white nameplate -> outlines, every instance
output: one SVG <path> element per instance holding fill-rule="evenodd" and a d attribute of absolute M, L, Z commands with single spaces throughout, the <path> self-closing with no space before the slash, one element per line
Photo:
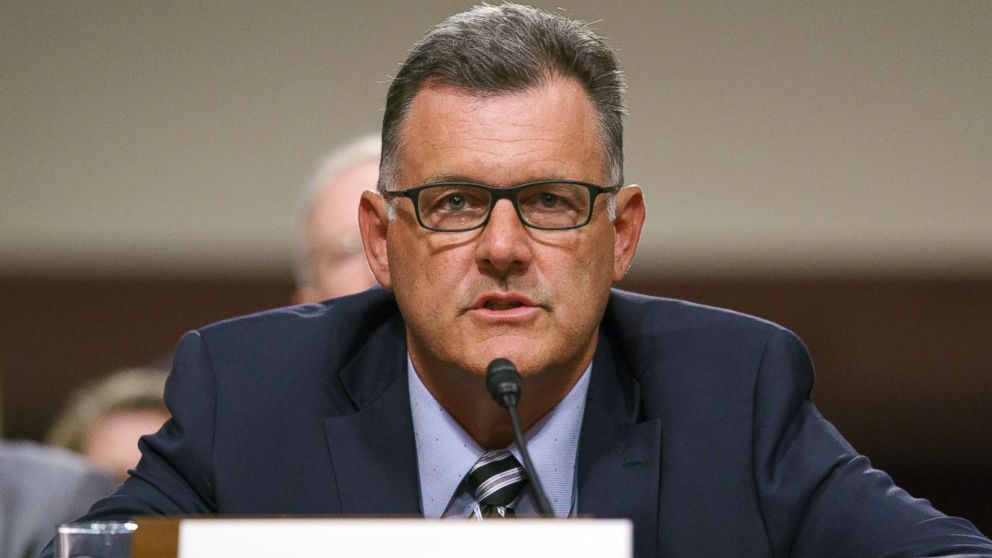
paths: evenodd
<path fill-rule="evenodd" d="M 506 555 L 515 558 L 547 558 L 557 556 L 600 558 L 630 558 L 632 554 L 632 527 L 629 521 L 582 519 L 561 520 L 519 519 L 482 522 L 467 520 L 374 519 L 185 519 L 179 525 L 178 558 L 216 558 L 222 556 L 236 556 L 240 558 L 391 557 L 418 558 L 463 558 L 470 556 Z"/>

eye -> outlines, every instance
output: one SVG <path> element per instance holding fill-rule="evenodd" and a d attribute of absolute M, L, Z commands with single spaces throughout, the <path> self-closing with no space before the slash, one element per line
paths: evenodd
<path fill-rule="evenodd" d="M 446 209 L 453 210 L 461 210 L 465 208 L 466 202 L 465 198 L 460 194 L 451 194 L 445 198 L 443 204 Z"/>
<path fill-rule="evenodd" d="M 556 195 L 549 192 L 541 192 L 539 199 L 541 204 L 545 207 L 550 208 L 556 206 L 560 201 L 560 197 Z"/>

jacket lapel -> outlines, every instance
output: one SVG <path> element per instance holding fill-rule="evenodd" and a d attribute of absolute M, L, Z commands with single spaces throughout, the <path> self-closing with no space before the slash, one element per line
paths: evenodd
<path fill-rule="evenodd" d="M 398 317 L 370 337 L 362 351 L 341 372 L 342 385 L 356 407 L 356 412 L 326 419 L 324 425 L 340 503 L 340 512 L 344 515 L 393 515 L 422 516 L 414 435 L 409 400 L 403 322 Z"/>
<path fill-rule="evenodd" d="M 578 463 L 578 509 L 580 515 L 601 518 L 629 518 L 634 522 L 635 556 L 655 556 L 657 549 L 661 439 L 661 422 L 655 419 L 638 423 L 640 396 L 638 384 L 628 372 L 626 364 L 613 350 L 605 332 L 601 331 L 599 344 L 594 361 L 580 440 Z"/>

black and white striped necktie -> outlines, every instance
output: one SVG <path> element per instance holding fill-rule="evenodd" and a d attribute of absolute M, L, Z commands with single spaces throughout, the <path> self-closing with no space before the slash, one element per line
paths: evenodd
<path fill-rule="evenodd" d="M 474 492 L 478 506 L 473 512 L 471 517 L 479 519 L 490 517 L 514 517 L 513 507 L 519 498 L 527 480 L 525 471 L 516 458 L 508 450 L 494 450 L 486 453 L 474 464 L 467 477 L 468 485 Z"/>

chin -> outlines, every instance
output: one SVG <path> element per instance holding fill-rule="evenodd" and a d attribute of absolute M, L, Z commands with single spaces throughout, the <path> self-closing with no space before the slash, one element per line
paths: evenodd
<path fill-rule="evenodd" d="M 535 350 L 532 343 L 498 343 L 479 352 L 484 375 L 485 369 L 491 361 L 497 358 L 505 358 L 509 360 L 515 365 L 522 376 L 526 378 L 535 375 L 548 366 L 550 362 L 546 355 L 539 349 Z"/>
<path fill-rule="evenodd" d="M 491 361 L 498 358 L 506 358 L 510 360 L 519 367 L 519 362 L 526 354 L 525 350 L 513 344 L 486 342 L 469 349 L 469 356 L 468 360 L 472 363 L 471 369 L 480 369 L 484 375 L 486 368 Z"/>

